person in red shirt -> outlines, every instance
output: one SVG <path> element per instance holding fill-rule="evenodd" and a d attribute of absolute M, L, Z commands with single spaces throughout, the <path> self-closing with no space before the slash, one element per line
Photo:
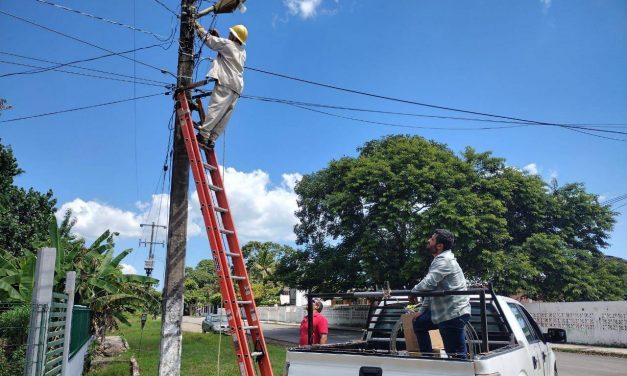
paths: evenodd
<path fill-rule="evenodd" d="M 313 299 L 314 316 L 313 319 L 313 327 L 312 344 L 326 344 L 328 339 L 328 320 L 321 313 L 324 305 L 320 299 Z M 308 316 L 306 315 L 301 322 L 300 327 L 300 335 L 299 346 L 308 345 Z"/>

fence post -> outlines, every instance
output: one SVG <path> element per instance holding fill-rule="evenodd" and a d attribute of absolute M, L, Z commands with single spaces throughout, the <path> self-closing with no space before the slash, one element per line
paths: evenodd
<path fill-rule="evenodd" d="M 66 321 L 64 334 L 63 353 L 63 357 L 61 375 L 66 376 L 67 369 L 69 360 L 70 344 L 71 338 L 72 322 L 74 302 L 75 287 L 76 271 L 71 271 L 66 274 L 65 292 L 68 296 L 66 311 Z"/>
<path fill-rule="evenodd" d="M 41 374 L 43 357 L 45 353 L 45 340 L 42 339 L 47 329 L 47 312 L 52 300 L 56 255 L 56 249 L 52 248 L 42 248 L 38 252 L 35 270 L 34 285 L 32 296 L 32 305 L 28 338 L 28 342 L 26 355 L 25 376 L 37 376 Z"/>

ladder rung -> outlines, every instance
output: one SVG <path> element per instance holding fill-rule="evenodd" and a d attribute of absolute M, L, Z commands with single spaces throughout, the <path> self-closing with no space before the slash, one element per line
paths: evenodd
<path fill-rule="evenodd" d="M 238 301 L 236 302 L 240 305 L 248 305 L 252 304 L 252 301 L 251 300 L 248 300 L 244 301 Z"/>
<path fill-rule="evenodd" d="M 239 257 L 241 256 L 237 253 L 227 252 L 225 250 L 225 254 L 228 256 L 235 257 Z"/>
<path fill-rule="evenodd" d="M 233 275 L 232 274 L 231 279 L 236 280 L 244 280 L 245 278 L 246 277 Z"/>
<path fill-rule="evenodd" d="M 212 184 L 208 183 L 208 186 L 211 190 L 216 191 L 221 191 L 224 189 L 222 188 Z"/>
<path fill-rule="evenodd" d="M 217 168 L 214 166 L 207 163 L 203 163 L 204 168 L 211 171 L 215 171 Z"/>
<path fill-rule="evenodd" d="M 230 235 L 235 233 L 234 231 L 221 228 L 219 231 L 224 234 Z"/>
<path fill-rule="evenodd" d="M 258 329 L 258 326 L 244 326 L 243 329 L 246 330 L 254 329 Z"/>
<path fill-rule="evenodd" d="M 263 355 L 263 352 L 252 352 L 251 355 L 253 357 L 258 357 Z"/>
<path fill-rule="evenodd" d="M 218 206 L 214 206 L 215 211 L 217 212 L 224 213 L 228 212 L 228 209 L 219 207 Z"/>

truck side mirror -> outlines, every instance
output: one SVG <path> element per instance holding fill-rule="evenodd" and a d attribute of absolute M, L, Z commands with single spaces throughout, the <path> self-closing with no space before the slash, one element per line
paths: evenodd
<path fill-rule="evenodd" d="M 547 342 L 556 343 L 566 343 L 567 339 L 566 332 L 564 329 L 553 328 L 549 328 L 547 333 L 544 334 L 545 339 Z"/>

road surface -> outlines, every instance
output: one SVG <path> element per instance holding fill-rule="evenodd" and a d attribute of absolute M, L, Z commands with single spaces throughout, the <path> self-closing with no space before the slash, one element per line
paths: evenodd
<path fill-rule="evenodd" d="M 577 353 L 562 352 L 556 351 L 558 370 L 560 376 L 622 376 L 627 375 L 627 359 Z M 263 328 L 264 336 L 270 341 L 288 345 L 298 343 L 299 335 L 299 327 L 296 325 L 280 325 L 267 323 L 263 323 Z M 360 339 L 361 337 L 361 332 L 344 330 L 330 329 L 329 338 L 329 343 L 337 343 Z M 204 318 L 184 317 L 183 324 L 183 330 L 193 332 L 201 332 L 201 328 L 200 324 Z"/>

